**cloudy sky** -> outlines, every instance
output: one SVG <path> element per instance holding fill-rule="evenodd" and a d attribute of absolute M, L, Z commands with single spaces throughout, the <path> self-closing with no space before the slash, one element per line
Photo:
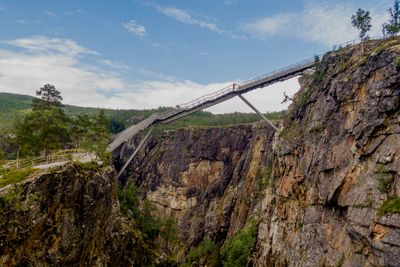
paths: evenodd
<path fill-rule="evenodd" d="M 34 0 L 14 0 L 0 1 L 0 91 L 31 95 L 45 83 L 53 84 L 63 93 L 64 103 L 85 106 L 127 109 L 155 108 L 161 106 L 174 106 L 223 87 L 234 82 L 241 82 L 329 50 L 333 45 L 358 38 L 357 33 L 350 25 L 350 17 L 360 7 L 370 10 L 373 19 L 372 36 L 380 36 L 382 23 L 388 19 L 387 10 L 393 0 L 368 0 L 358 1 L 346 0 L 328 1 L 300 0 L 201 0 L 165 0 L 161 1 L 139 0 L 110 1 L 104 0 Z M 292 95 L 299 87 L 296 79 L 292 79 L 245 95 L 262 111 L 273 111 L 285 108 L 281 103 L 284 91 Z M 216 112 L 250 111 L 246 105 L 234 98 L 209 110 Z"/>

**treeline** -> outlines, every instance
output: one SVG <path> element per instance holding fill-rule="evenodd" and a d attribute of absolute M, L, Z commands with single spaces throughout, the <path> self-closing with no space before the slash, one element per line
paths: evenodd
<path fill-rule="evenodd" d="M 83 149 L 96 152 L 101 158 L 106 156 L 106 149 L 110 136 L 110 132 L 109 128 L 110 122 L 103 110 L 99 110 L 95 115 L 79 114 L 75 116 L 67 116 L 63 108 L 61 93 L 52 85 L 47 84 L 35 93 L 40 98 L 34 98 L 31 103 L 32 111 L 25 114 L 16 115 L 13 121 L 13 127 L 7 131 L 3 132 L 0 141 L 2 151 L 0 157 L 11 159 L 19 156 L 23 157 L 44 155 L 47 156 L 51 151 L 63 149 L 74 149 L 83 148 Z"/>

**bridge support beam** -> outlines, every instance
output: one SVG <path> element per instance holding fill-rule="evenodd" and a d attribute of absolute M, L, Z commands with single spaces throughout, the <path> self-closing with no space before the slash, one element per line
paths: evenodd
<path fill-rule="evenodd" d="M 276 126 L 269 120 L 256 108 L 245 98 L 240 94 L 238 94 L 238 97 L 242 99 L 243 101 L 244 102 L 252 109 L 264 120 L 276 131 L 278 130 Z"/>
<path fill-rule="evenodd" d="M 154 128 L 154 126 L 152 126 L 149 130 L 148 132 L 136 148 L 130 157 L 121 169 L 118 174 L 117 179 L 121 178 L 120 177 L 123 173 L 129 164 L 136 155 L 141 147 L 142 147 L 149 137 Z"/>

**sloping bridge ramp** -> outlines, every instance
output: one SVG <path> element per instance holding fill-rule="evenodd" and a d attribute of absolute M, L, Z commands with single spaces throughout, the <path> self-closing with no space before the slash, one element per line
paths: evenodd
<path fill-rule="evenodd" d="M 149 127 L 158 123 L 168 123 L 189 115 L 196 112 L 207 108 L 228 100 L 236 96 L 241 96 L 242 99 L 249 104 L 242 96 L 243 94 L 256 89 L 265 87 L 272 84 L 289 79 L 298 75 L 309 69 L 313 68 L 318 60 L 318 56 L 308 59 L 278 70 L 256 78 L 252 79 L 240 84 L 233 84 L 213 93 L 205 95 L 190 102 L 176 106 L 176 108 L 170 111 L 160 114 L 154 114 L 137 124 L 131 126 L 120 133 L 108 147 L 108 151 L 113 151 L 123 143 L 127 141 L 141 131 Z M 253 106 L 251 106 L 256 112 L 260 114 Z M 270 123 L 272 127 L 276 127 Z"/>

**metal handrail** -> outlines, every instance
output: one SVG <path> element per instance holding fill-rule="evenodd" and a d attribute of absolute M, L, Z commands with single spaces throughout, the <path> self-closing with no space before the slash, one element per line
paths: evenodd
<path fill-rule="evenodd" d="M 178 105 L 176 109 L 162 114 L 158 114 L 157 117 L 158 120 L 162 120 L 172 116 L 186 110 L 189 110 L 195 107 L 217 99 L 230 93 L 239 92 L 250 85 L 264 80 L 276 78 L 288 74 L 297 69 L 300 69 L 314 63 L 316 58 L 314 57 L 307 59 L 299 62 L 280 69 L 274 71 L 264 75 L 256 77 L 239 84 L 234 85 L 230 85 L 219 90 L 215 92 L 204 95 L 193 100 L 189 102 Z"/>
<path fill-rule="evenodd" d="M 261 83 L 268 82 L 268 79 L 273 79 L 281 77 L 289 74 L 298 69 L 301 69 L 310 65 L 316 62 L 316 59 L 320 60 L 323 55 L 316 55 L 316 56 L 309 58 L 291 65 L 287 66 L 266 74 L 250 79 L 240 84 L 230 85 L 215 92 L 204 95 L 193 100 L 179 105 L 175 109 L 161 114 L 157 114 L 156 117 L 157 120 L 163 120 L 170 117 L 183 111 L 189 110 L 193 108 L 214 100 L 218 98 L 229 94 L 235 92 L 239 93 L 242 89 L 243 91 L 252 85 Z M 333 46 L 331 51 L 335 51 L 342 48 L 356 45 L 361 43 L 367 40 L 355 39 L 356 40 L 349 41 Z M 379 40 L 386 37 L 369 37 L 368 40 Z"/>

